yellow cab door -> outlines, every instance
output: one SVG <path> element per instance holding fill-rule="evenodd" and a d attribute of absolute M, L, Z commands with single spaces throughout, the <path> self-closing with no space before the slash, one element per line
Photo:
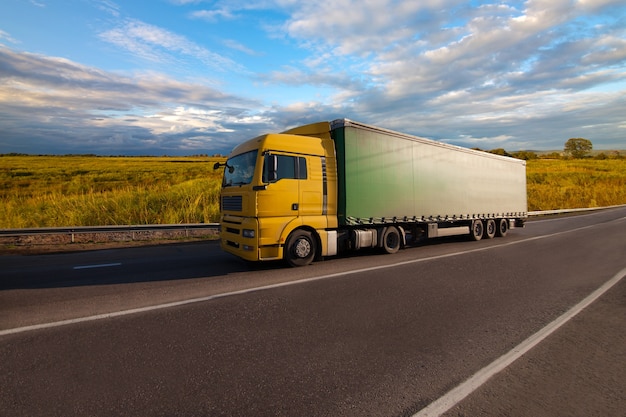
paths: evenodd
<path fill-rule="evenodd" d="M 300 208 L 299 212 L 301 217 L 308 217 L 305 221 L 307 224 L 316 228 L 325 228 L 326 224 L 319 224 L 319 219 L 313 218 L 323 214 L 325 203 L 325 195 L 324 191 L 325 184 L 323 180 L 322 165 L 322 158 L 319 156 L 306 156 L 299 159 L 299 176 Z"/>
<path fill-rule="evenodd" d="M 303 158 L 293 154 L 267 153 L 264 157 L 263 177 L 262 182 L 266 185 L 257 194 L 257 210 L 260 226 L 260 246 L 280 244 L 280 235 L 287 224 L 299 216 L 301 203 L 300 198 L 300 163 Z"/>

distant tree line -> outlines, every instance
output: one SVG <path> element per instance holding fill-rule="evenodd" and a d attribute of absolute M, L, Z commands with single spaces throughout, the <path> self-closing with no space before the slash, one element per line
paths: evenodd
<path fill-rule="evenodd" d="M 601 160 L 610 159 L 623 159 L 626 157 L 616 150 L 612 151 L 601 152 L 591 156 L 591 152 L 593 148 L 592 142 L 584 138 L 570 138 L 565 143 L 563 152 L 538 153 L 535 151 L 522 151 L 508 152 L 502 148 L 498 148 L 487 151 L 477 148 L 472 148 L 474 149 L 498 155 L 511 157 L 524 160 L 543 159 L 576 159 L 589 158 Z"/>

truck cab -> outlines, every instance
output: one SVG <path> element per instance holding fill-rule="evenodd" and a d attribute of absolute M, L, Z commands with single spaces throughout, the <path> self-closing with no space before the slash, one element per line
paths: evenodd
<path fill-rule="evenodd" d="M 310 263 L 313 257 L 334 254 L 335 249 L 328 245 L 329 238 L 326 229 L 337 227 L 336 159 L 328 122 L 305 126 L 279 134 L 263 135 L 243 143 L 233 150 L 225 164 L 218 164 L 224 168 L 221 198 L 221 222 L 220 243 L 223 250 L 250 261 L 284 259 L 294 265 Z M 293 253 L 284 253 L 287 242 Z"/>

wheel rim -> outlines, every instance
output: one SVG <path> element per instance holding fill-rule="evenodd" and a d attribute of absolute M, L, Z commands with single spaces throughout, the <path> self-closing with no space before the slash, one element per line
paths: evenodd
<path fill-rule="evenodd" d="M 485 232 L 487 238 L 491 238 L 495 237 L 497 230 L 497 226 L 495 220 L 489 218 L 486 222 Z"/>
<path fill-rule="evenodd" d="M 483 236 L 484 229 L 483 222 L 480 220 L 475 220 L 472 225 L 472 232 L 471 237 L 475 240 L 480 240 Z"/>
<path fill-rule="evenodd" d="M 386 252 L 390 254 L 396 253 L 400 247 L 400 236 L 399 231 L 393 226 L 388 228 L 383 237 L 383 247 Z"/>
<path fill-rule="evenodd" d="M 395 233 L 391 233 L 387 235 L 386 243 L 388 247 L 393 248 L 394 248 L 398 245 L 398 241 L 399 241 L 398 237 Z"/>
<path fill-rule="evenodd" d="M 296 230 L 287 239 L 284 257 L 288 264 L 292 266 L 305 266 L 311 263 L 315 256 L 317 248 L 315 239 L 309 231 Z"/>
<path fill-rule="evenodd" d="M 508 230 L 508 220 L 504 219 L 502 219 L 499 221 L 498 230 L 498 235 L 500 236 L 504 236 L 507 234 Z"/>
<path fill-rule="evenodd" d="M 311 244 L 308 240 L 304 238 L 300 238 L 296 243 L 294 246 L 294 248 L 293 252 L 296 257 L 301 258 L 305 258 L 310 255 L 311 251 Z"/>

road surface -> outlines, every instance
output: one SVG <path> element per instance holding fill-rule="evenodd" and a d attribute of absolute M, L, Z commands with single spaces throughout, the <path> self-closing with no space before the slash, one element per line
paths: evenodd
<path fill-rule="evenodd" d="M 87 415 L 328 416 L 414 416 L 512 350 L 613 279 L 615 285 L 548 337 L 462 399 L 437 412 L 447 416 L 502 415 L 624 415 L 626 383 L 626 284 L 620 278 L 626 267 L 626 208 L 619 208 L 585 215 L 528 222 L 526 228 L 512 230 L 506 238 L 472 242 L 460 239 L 445 239 L 388 256 L 373 252 L 336 258 L 295 270 L 278 263 L 251 265 L 220 252 L 214 242 L 50 255 L 0 257 L 0 415 L 23 416 Z"/>

